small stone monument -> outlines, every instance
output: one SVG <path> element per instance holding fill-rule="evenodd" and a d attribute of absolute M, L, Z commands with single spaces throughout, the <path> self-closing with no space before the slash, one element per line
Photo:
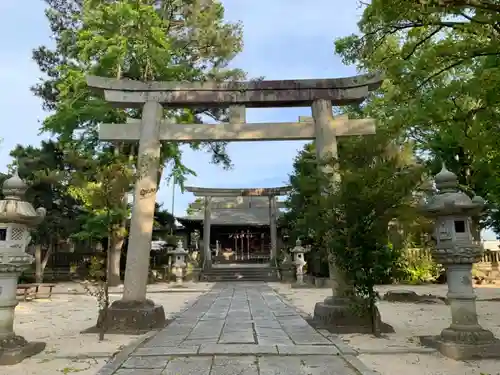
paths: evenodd
<path fill-rule="evenodd" d="M 44 208 L 34 209 L 30 203 L 23 200 L 26 191 L 28 187 L 20 178 L 17 173 L 3 183 L 4 200 L 0 200 L 0 365 L 10 365 L 18 363 L 26 358 L 39 353 L 45 349 L 45 342 L 27 342 L 23 337 L 16 335 L 13 329 L 14 324 L 15 308 L 17 304 L 17 281 L 20 273 L 30 265 L 35 258 L 31 255 L 26 253 L 25 250 L 31 239 L 29 228 L 37 225 L 44 219 L 46 212 Z"/>
<path fill-rule="evenodd" d="M 299 238 L 296 242 L 296 246 L 290 251 L 294 256 L 293 262 L 296 268 L 296 284 L 293 286 L 299 287 L 305 285 L 303 278 L 304 275 L 303 268 L 307 263 L 304 258 L 304 255 L 308 250 L 301 245 L 301 241 Z"/>
<path fill-rule="evenodd" d="M 280 269 L 281 273 L 282 281 L 287 282 L 291 282 L 295 281 L 294 273 L 295 269 L 295 265 L 290 256 L 290 255 L 286 249 L 282 249 L 281 251 L 283 255 L 283 259 L 280 265 Z"/>
<path fill-rule="evenodd" d="M 183 280 L 183 272 L 187 265 L 185 261 L 185 258 L 188 253 L 183 247 L 182 240 L 179 240 L 176 248 L 169 253 L 175 256 L 173 267 L 174 275 L 176 276 L 176 280 L 177 286 L 182 286 Z"/>
<path fill-rule="evenodd" d="M 472 282 L 472 265 L 481 259 L 483 249 L 481 245 L 473 240 L 471 229 L 471 217 L 476 216 L 482 211 L 485 202 L 479 195 L 471 198 L 459 189 L 457 176 L 443 166 L 442 170 L 435 177 L 435 182 L 438 193 L 430 198 L 421 202 L 421 208 L 425 215 L 435 219 L 435 235 L 436 245 L 432 252 L 434 259 L 446 268 L 448 287 L 448 298 L 451 311 L 452 321 L 451 325 L 443 330 L 439 336 L 425 336 L 420 338 L 423 345 L 434 347 L 444 355 L 454 359 L 463 360 L 475 358 L 500 357 L 500 341 L 495 338 L 492 332 L 486 330 L 479 325 L 476 309 L 476 298 Z"/>

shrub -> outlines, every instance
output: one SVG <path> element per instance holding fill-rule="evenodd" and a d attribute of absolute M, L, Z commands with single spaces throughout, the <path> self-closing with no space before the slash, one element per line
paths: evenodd
<path fill-rule="evenodd" d="M 423 251 L 414 252 L 406 251 L 403 255 L 402 261 L 403 269 L 403 277 L 396 281 L 413 285 L 416 285 L 426 283 L 435 282 L 442 272 L 442 266 L 438 264 L 431 258 L 429 254 L 422 250 Z"/>

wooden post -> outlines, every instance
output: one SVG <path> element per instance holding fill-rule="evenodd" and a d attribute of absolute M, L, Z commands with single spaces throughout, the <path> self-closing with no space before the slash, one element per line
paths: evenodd
<path fill-rule="evenodd" d="M 240 238 L 241 242 L 240 240 L 241 250 L 241 258 L 243 261 L 244 257 L 244 252 L 245 248 L 244 243 L 244 237 L 245 239 L 244 231 L 242 231 L 240 235 Z"/>
<path fill-rule="evenodd" d="M 270 258 L 273 259 L 276 257 L 277 251 L 277 239 L 276 216 L 276 197 L 271 195 L 270 197 L 269 195 L 269 206 L 270 228 L 271 247 L 270 252 Z"/>
<path fill-rule="evenodd" d="M 234 237 L 235 247 L 234 251 L 236 260 L 238 260 L 238 237 L 237 233 L 234 233 L 233 235 Z"/>
<path fill-rule="evenodd" d="M 211 252 L 210 243 L 211 219 L 211 196 L 205 196 L 204 201 L 204 221 L 203 226 L 204 224 L 203 230 L 204 252 L 204 268 L 210 268 L 212 264 Z"/>
<path fill-rule="evenodd" d="M 247 240 L 247 260 L 251 259 L 250 258 L 250 233 L 248 229 L 247 230 L 246 236 Z"/>

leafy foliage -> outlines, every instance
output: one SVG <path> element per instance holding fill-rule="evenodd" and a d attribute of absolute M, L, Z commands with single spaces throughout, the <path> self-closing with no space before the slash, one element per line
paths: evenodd
<path fill-rule="evenodd" d="M 396 0 L 373 0 L 365 9 L 359 25 L 361 35 L 354 35 L 336 40 L 336 49 L 346 63 L 355 63 L 362 70 L 381 71 L 387 79 L 377 97 L 368 105 L 392 126 L 404 130 L 406 136 L 413 140 L 420 155 L 431 173 L 436 173 L 442 160 L 457 174 L 462 185 L 484 197 L 489 201 L 489 209 L 481 224 L 500 232 L 498 171 L 500 167 L 498 145 L 500 141 L 499 122 L 499 92 L 500 74 L 499 63 L 500 51 L 498 22 L 500 18 L 500 9 L 494 1 L 484 1 L 434 0 L 415 2 Z"/>
<path fill-rule="evenodd" d="M 86 84 L 85 76 L 90 74 L 119 79 L 123 78 L 146 81 L 193 81 L 241 79 L 245 76 L 241 70 L 228 68 L 228 63 L 242 48 L 241 25 L 224 21 L 224 7 L 218 2 L 198 0 L 183 1 L 117 0 L 45 0 L 47 5 L 46 14 L 55 44 L 53 48 L 41 46 L 33 51 L 33 57 L 44 76 L 32 89 L 35 95 L 41 98 L 44 108 L 51 112 L 43 121 L 42 130 L 56 136 L 65 152 L 74 156 L 77 149 L 84 167 L 78 177 L 79 183 L 72 189 L 71 196 L 82 201 L 86 215 L 78 236 L 103 238 L 111 223 L 113 230 L 113 261 L 109 264 L 119 281 L 120 254 L 127 230 L 126 182 L 115 181 L 114 188 L 103 193 L 113 209 L 105 214 L 102 210 L 103 196 L 98 196 L 103 183 L 96 176 L 125 174 L 124 179 L 129 180 L 131 171 L 137 172 L 137 145 L 120 143 L 106 144 L 99 142 L 97 135 L 97 125 L 101 123 L 123 123 L 127 117 L 140 118 L 141 110 L 118 110 L 91 93 Z M 183 164 L 180 144 L 173 142 L 164 142 L 161 147 L 160 169 L 158 179 L 162 178 L 164 168 L 168 167 L 177 182 L 182 186 L 186 176 L 195 172 Z M 218 120 L 225 119 L 226 111 L 202 108 L 198 110 L 165 110 L 165 117 L 180 123 L 202 122 L 202 114 Z M 228 168 L 232 165 L 225 151 L 225 142 L 201 142 L 190 147 L 212 153 L 213 162 Z M 103 169 L 111 161 L 110 170 Z"/>
<path fill-rule="evenodd" d="M 364 298 L 371 299 L 375 297 L 374 286 L 382 280 L 401 271 L 400 262 L 401 252 L 388 244 L 388 228 L 391 221 L 401 217 L 406 211 L 410 210 L 415 202 L 414 193 L 420 182 L 422 169 L 415 163 L 407 163 L 405 159 L 400 157 L 405 152 L 404 147 L 391 143 L 381 134 L 371 139 L 367 137 L 355 141 L 343 150 L 339 167 L 340 181 L 333 189 L 326 199 L 325 219 L 331 229 L 326 232 L 330 249 L 337 265 L 341 268 L 352 283 L 356 293 Z"/>
<path fill-rule="evenodd" d="M 403 277 L 402 250 L 389 245 L 389 223 L 396 219 L 404 220 L 415 215 L 414 205 L 415 201 L 414 193 L 421 180 L 422 168 L 412 159 L 408 160 L 407 155 L 412 153 L 407 145 L 400 145 L 391 140 L 390 134 L 381 127 L 379 133 L 373 137 L 361 137 L 344 141 L 339 151 L 339 160 L 323 160 L 318 163 L 312 145 L 307 145 L 297 158 L 294 165 L 295 169 L 290 179 L 293 189 L 287 203 L 290 211 L 284 216 L 294 238 L 301 236 L 309 239 L 315 250 L 326 249 L 329 261 L 333 261 L 348 285 L 342 292 L 352 294 L 368 304 L 370 311 L 374 312 L 374 305 L 377 295 L 374 289 L 375 285 L 388 279 Z M 328 173 L 320 172 L 318 166 L 327 167 Z M 339 178 L 334 178 L 333 173 L 337 173 Z"/>
<path fill-rule="evenodd" d="M 11 152 L 11 156 L 15 159 L 15 165 L 21 178 L 25 180 L 29 186 L 26 199 L 36 207 L 44 207 L 47 211 L 46 217 L 39 226 L 32 231 L 32 238 L 34 243 L 44 246 L 50 246 L 60 241 L 65 241 L 80 227 L 83 213 L 78 199 L 69 194 L 67 187 L 70 182 L 70 175 L 75 172 L 78 165 L 67 159 L 61 144 L 53 141 L 43 141 L 39 147 L 17 145 Z"/>
<path fill-rule="evenodd" d="M 72 183 L 68 188 L 68 193 L 81 202 L 87 217 L 85 222 L 80 230 L 72 235 L 81 239 L 103 239 L 111 236 L 124 229 L 121 223 L 129 217 L 129 211 L 127 203 L 124 203 L 123 198 L 130 190 L 133 179 L 133 171 L 129 168 L 127 163 L 123 161 L 123 157 L 117 156 L 106 160 L 102 157 L 94 160 L 90 159 L 86 160 L 89 169 L 95 172 L 91 179 L 86 173 L 80 173 L 76 170 L 72 175 Z M 125 232 L 121 235 L 125 236 Z"/>

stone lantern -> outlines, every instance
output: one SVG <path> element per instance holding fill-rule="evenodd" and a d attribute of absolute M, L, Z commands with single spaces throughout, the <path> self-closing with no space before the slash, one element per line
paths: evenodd
<path fill-rule="evenodd" d="M 28 268 L 35 258 L 31 255 L 26 253 L 25 250 L 31 239 L 29 230 L 40 223 L 45 216 L 46 211 L 43 207 L 35 210 L 31 204 L 23 200 L 27 185 L 21 180 L 16 172 L 13 177 L 6 180 L 3 185 L 4 200 L 0 200 L 0 365 L 9 365 L 21 362 L 24 359 L 43 351 L 46 343 L 40 342 L 28 342 L 22 337 L 15 334 L 13 329 L 15 309 L 17 303 L 17 280 L 22 271 Z"/>
<path fill-rule="evenodd" d="M 176 282 L 178 285 L 182 285 L 183 277 L 183 272 L 187 265 L 185 261 L 188 253 L 183 247 L 182 240 L 179 240 L 175 249 L 168 253 L 173 255 L 175 259 L 174 258 L 173 270 L 176 277 Z"/>
<path fill-rule="evenodd" d="M 482 357 L 500 357 L 500 347 L 499 342 L 490 331 L 483 329 L 478 322 L 475 302 L 476 298 L 472 282 L 472 265 L 481 259 L 483 249 L 480 243 L 473 240 L 471 224 L 471 218 L 480 214 L 484 206 L 484 200 L 478 196 L 471 198 L 466 194 L 460 191 L 457 176 L 443 166 L 442 170 L 435 177 L 435 182 L 438 193 L 430 198 L 421 202 L 421 209 L 425 215 L 435 220 L 435 229 L 434 233 L 436 244 L 432 254 L 436 262 L 444 266 L 447 274 L 448 292 L 447 296 L 451 311 L 452 321 L 451 325 L 443 330 L 439 336 L 429 336 L 421 337 L 422 344 L 436 348 L 443 354 L 454 359 L 468 359 Z"/>
<path fill-rule="evenodd" d="M 304 273 L 303 272 L 303 268 L 306 264 L 307 263 L 304 258 L 304 255 L 308 250 L 301 245 L 301 241 L 299 238 L 296 242 L 296 246 L 289 251 L 293 254 L 293 262 L 296 268 L 296 271 L 297 285 L 304 285 L 303 277 Z"/>

